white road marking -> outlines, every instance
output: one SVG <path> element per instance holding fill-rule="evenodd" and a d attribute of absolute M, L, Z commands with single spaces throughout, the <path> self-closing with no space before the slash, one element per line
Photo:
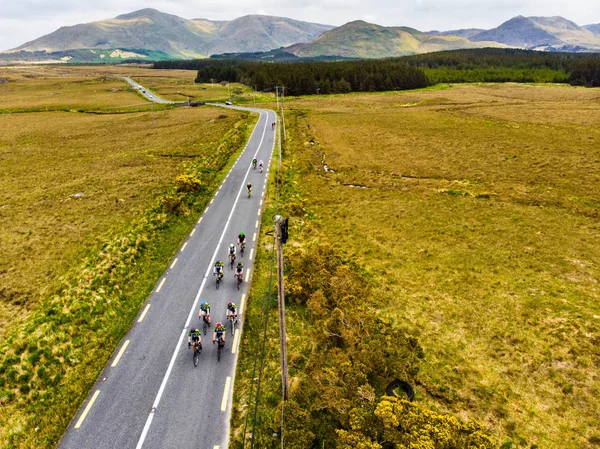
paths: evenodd
<path fill-rule="evenodd" d="M 226 411 L 228 399 L 228 395 L 230 387 L 231 381 L 231 377 L 227 376 L 225 384 L 224 392 L 223 397 L 221 404 L 221 410 L 222 412 Z"/>
<path fill-rule="evenodd" d="M 206 214 L 209 209 L 209 207 L 208 205 L 204 211 L 204 214 Z"/>
<path fill-rule="evenodd" d="M 261 209 L 259 208 L 257 212 L 257 215 L 260 216 L 261 214 Z"/>
<path fill-rule="evenodd" d="M 258 219 L 255 224 L 255 228 L 258 228 L 259 224 L 259 223 Z"/>
<path fill-rule="evenodd" d="M 166 277 L 164 277 L 156 290 L 156 293 L 159 293 L 164 284 L 166 280 Z"/>
<path fill-rule="evenodd" d="M 170 267 L 170 269 L 173 269 L 176 264 L 178 260 L 178 258 L 175 258 L 173 262 Z"/>
<path fill-rule="evenodd" d="M 200 222 L 201 222 L 203 217 L 200 217 L 200 218 L 197 223 L 200 224 Z"/>
<path fill-rule="evenodd" d="M 241 300 L 240 301 L 240 305 L 238 313 L 238 316 L 243 316 L 243 310 L 245 302 L 246 296 L 246 294 L 242 294 Z"/>
<path fill-rule="evenodd" d="M 111 367 L 116 367 L 119 361 L 126 349 L 130 342 L 130 340 L 127 340 L 123 345 L 117 356 L 111 365 Z"/>
<path fill-rule="evenodd" d="M 234 332 L 234 337 L 232 347 L 232 354 L 235 354 L 237 346 L 239 343 L 240 336 L 240 332 L 236 329 Z"/>
<path fill-rule="evenodd" d="M 254 233 L 253 236 L 253 242 L 255 242 L 256 241 L 257 233 Z"/>
<path fill-rule="evenodd" d="M 185 249 L 187 245 L 187 242 L 185 242 L 180 251 L 183 252 Z"/>
<path fill-rule="evenodd" d="M 249 259 L 251 261 L 253 256 L 254 248 L 252 248 L 250 252 Z"/>
<path fill-rule="evenodd" d="M 151 305 L 152 304 L 147 304 L 147 305 L 142 314 L 138 320 L 137 322 L 140 323 L 142 322 L 146 315 Z"/>
<path fill-rule="evenodd" d="M 85 419 L 91 408 L 98 396 L 100 392 L 100 390 L 96 390 L 96 391 L 89 402 L 88 403 L 79 419 L 74 427 L 76 429 L 80 428 L 80 427 Z"/>
<path fill-rule="evenodd" d="M 263 200 L 261 198 L 259 205 L 261 208 L 263 204 Z"/>
<path fill-rule="evenodd" d="M 247 268 L 245 278 L 245 282 L 248 282 L 249 276 L 250 271 Z"/>
<path fill-rule="evenodd" d="M 184 327 L 173 352 L 170 363 L 164 376 L 150 413 L 149 414 L 135 449 L 141 449 L 147 436 L 149 430 L 154 416 L 154 412 L 159 404 L 165 389 L 178 354 L 180 350 L 190 323 L 195 314 L 201 293 L 212 270 L 214 261 L 220 249 L 224 237 L 227 231 L 236 207 L 241 197 L 241 194 L 244 188 L 251 169 L 251 167 L 248 167 L 246 174 L 238 192 L 226 223 L 224 227 L 219 241 L 211 258 L 206 272 L 198 291 Z M 267 124 L 267 120 L 264 127 L 262 137 L 253 156 L 254 159 L 259 151 L 264 140 Z M 247 146 L 252 139 L 252 136 L 257 128 L 255 127 L 248 141 Z M 231 377 L 228 377 L 227 383 L 231 383 Z M 262 117 L 262 111 L 259 116 Z M 242 152 L 246 150 L 246 146 Z M 268 112 L 266 114 L 268 119 Z"/>
<path fill-rule="evenodd" d="M 196 230 L 196 228 L 195 227 L 192 231 L 191 230 L 190 237 L 193 236 Z"/>
<path fill-rule="evenodd" d="M 212 204 L 214 200 L 214 196 L 213 199 L 212 198 L 209 204 Z"/>

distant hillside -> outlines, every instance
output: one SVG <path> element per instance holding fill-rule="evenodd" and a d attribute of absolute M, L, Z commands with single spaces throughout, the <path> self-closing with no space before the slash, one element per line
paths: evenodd
<path fill-rule="evenodd" d="M 425 34 L 432 34 L 445 36 L 448 35 L 452 35 L 469 39 L 474 36 L 486 30 L 483 29 L 475 28 L 470 28 L 468 29 L 462 29 L 446 31 L 430 31 Z"/>
<path fill-rule="evenodd" d="M 312 57 L 330 55 L 334 55 L 353 58 L 382 58 L 462 48 L 476 48 L 488 46 L 503 46 L 494 42 L 474 43 L 462 37 L 427 34 L 408 27 L 385 27 L 361 21 L 354 21 L 324 33 L 311 42 L 304 44 L 298 44 L 288 47 L 286 51 L 300 57 Z"/>
<path fill-rule="evenodd" d="M 206 57 L 214 53 L 254 51 L 266 51 L 299 42 L 307 42 L 333 27 L 329 26 L 297 21 L 291 19 L 267 16 L 245 16 L 229 22 L 200 19 L 189 20 L 173 15 L 163 13 L 154 9 L 147 8 L 102 21 L 63 27 L 52 33 L 24 44 L 8 52 L 64 52 L 70 50 L 92 50 L 135 49 L 161 52 L 173 58 L 191 58 Z"/>
<path fill-rule="evenodd" d="M 600 38 L 591 31 L 561 17 L 529 17 L 517 16 L 505 22 L 496 28 L 482 32 L 470 37 L 471 41 L 493 41 L 502 43 L 509 46 L 530 49 L 563 50 L 586 50 L 591 51 L 600 50 Z"/>
<path fill-rule="evenodd" d="M 584 28 L 588 30 L 597 35 L 600 35 L 600 22 L 599 24 L 594 24 L 586 25 L 582 28 Z"/>

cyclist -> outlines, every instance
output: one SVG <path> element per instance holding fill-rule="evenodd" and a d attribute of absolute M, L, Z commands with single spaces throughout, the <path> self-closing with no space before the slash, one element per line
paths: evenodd
<path fill-rule="evenodd" d="M 248 196 L 250 196 L 252 191 L 252 186 L 250 182 L 249 184 L 248 182 L 247 187 Z"/>
<path fill-rule="evenodd" d="M 199 350 L 201 351 L 202 349 L 201 336 L 201 331 L 193 327 L 189 330 L 188 337 L 188 348 L 192 346 L 193 345 L 197 345 Z"/>
<path fill-rule="evenodd" d="M 235 270 L 234 276 L 239 276 L 243 275 L 243 264 L 240 262 L 238 262 L 238 263 Z"/>
<path fill-rule="evenodd" d="M 236 253 L 236 248 L 234 244 L 232 242 L 229 246 L 229 255 L 230 259 L 232 256 L 235 261 Z"/>
<path fill-rule="evenodd" d="M 256 169 L 257 164 L 257 160 L 255 157 L 252 161 L 253 169 Z"/>
<path fill-rule="evenodd" d="M 240 232 L 238 236 L 238 245 L 240 245 L 240 247 L 245 247 L 246 239 L 244 232 Z"/>
<path fill-rule="evenodd" d="M 218 322 L 215 327 L 214 329 L 213 338 L 213 345 L 219 338 L 224 344 L 225 342 L 226 327 L 220 322 Z"/>
<path fill-rule="evenodd" d="M 259 161 L 259 167 L 261 173 L 263 170 L 264 164 L 262 160 Z"/>
<path fill-rule="evenodd" d="M 229 302 L 227 306 L 226 316 L 228 320 L 230 316 L 233 316 L 236 324 L 237 322 L 237 307 L 235 303 L 233 303 Z"/>
<path fill-rule="evenodd" d="M 213 271 L 213 276 L 217 276 L 220 278 L 224 277 L 223 276 L 223 272 L 224 262 L 219 260 L 220 261 L 216 261 Z"/>
<path fill-rule="evenodd" d="M 205 317 L 208 324 L 210 324 L 210 304 L 203 300 L 200 304 L 200 308 L 199 312 L 198 319 L 201 320 Z"/>

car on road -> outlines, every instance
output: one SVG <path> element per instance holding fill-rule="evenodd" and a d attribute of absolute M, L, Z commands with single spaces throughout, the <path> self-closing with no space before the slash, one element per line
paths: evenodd
<path fill-rule="evenodd" d="M 228 105 L 232 105 L 232 102 L 230 101 L 226 101 L 225 104 Z"/>

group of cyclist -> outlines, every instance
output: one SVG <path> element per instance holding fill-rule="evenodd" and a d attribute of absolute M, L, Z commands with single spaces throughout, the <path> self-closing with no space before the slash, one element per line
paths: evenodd
<path fill-rule="evenodd" d="M 201 330 L 193 326 L 188 333 L 188 347 L 197 346 L 200 351 L 202 350 Z M 224 344 L 225 342 L 226 328 L 224 324 L 220 322 L 217 322 L 214 329 L 212 339 L 213 345 L 217 342 Z M 210 306 L 205 300 L 200 303 L 199 319 L 204 320 L 210 325 Z M 237 306 L 235 303 L 229 302 L 227 306 L 226 316 L 226 320 L 230 320 L 231 316 L 236 324 L 238 320 L 237 313 Z"/>
<path fill-rule="evenodd" d="M 202 351 L 201 332 L 198 328 L 192 327 L 188 334 L 188 347 L 194 346 Z M 212 341 L 214 345 L 215 342 L 225 343 L 226 328 L 221 322 L 217 322 L 214 329 Z M 210 305 L 205 301 L 201 301 L 198 318 L 205 321 L 210 327 Z M 224 262 L 220 260 L 216 260 L 213 270 L 213 275 L 222 280 L 224 275 Z M 235 303 L 229 302 L 227 306 L 226 319 L 230 319 L 231 315 L 237 323 L 237 307 Z M 239 261 L 235 267 L 234 278 L 243 279 L 243 264 Z M 229 246 L 229 257 L 232 262 L 236 260 L 236 247 L 232 242 Z M 253 170 L 257 168 L 257 163 L 261 174 L 265 165 L 262 160 L 258 161 L 255 157 L 252 161 Z M 242 249 L 245 247 L 246 239 L 244 232 L 240 232 L 237 239 L 238 244 Z M 247 188 L 248 196 L 251 197 L 252 185 L 248 181 Z M 272 126 L 274 130 L 275 125 L 273 122 Z"/>
<path fill-rule="evenodd" d="M 201 331 L 193 326 L 188 333 L 188 347 L 197 347 L 200 351 L 202 350 Z M 212 341 L 214 345 L 217 341 L 224 345 L 225 341 L 226 328 L 223 323 L 217 322 L 214 329 Z M 211 325 L 210 308 L 210 304 L 203 300 L 200 304 L 200 308 L 198 316 L 198 320 L 204 320 L 209 327 Z M 229 320 L 232 316 L 237 324 L 237 304 L 229 302 L 227 306 L 226 315 L 226 320 Z M 222 280 L 224 273 L 224 262 L 220 260 L 215 262 L 213 270 L 213 276 L 217 276 Z M 234 278 L 243 278 L 243 264 L 238 262 L 234 272 Z M 241 248 L 245 247 L 246 239 L 244 232 L 240 232 L 237 238 L 237 243 Z M 235 260 L 236 254 L 236 247 L 232 242 L 229 247 L 229 256 Z"/>

